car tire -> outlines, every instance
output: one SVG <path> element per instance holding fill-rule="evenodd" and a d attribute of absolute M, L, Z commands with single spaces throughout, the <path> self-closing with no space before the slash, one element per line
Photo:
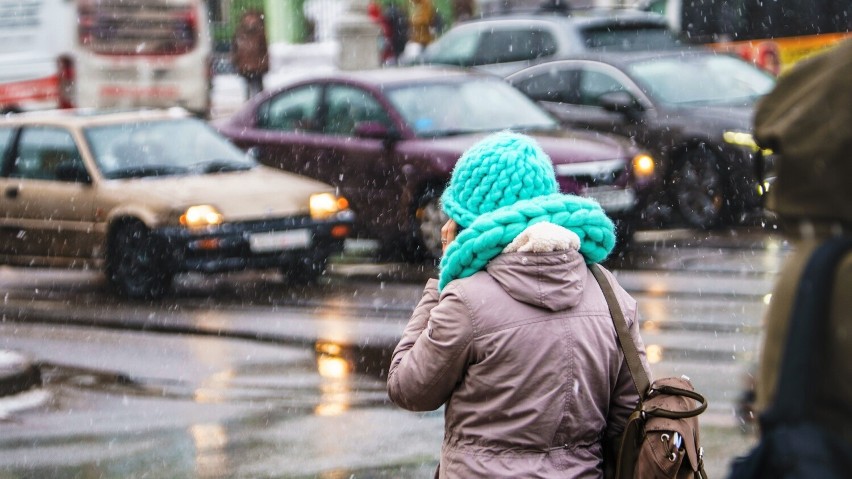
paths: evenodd
<path fill-rule="evenodd" d="M 722 219 L 724 206 L 724 183 L 721 172 L 721 164 L 716 154 L 712 152 L 707 144 L 702 143 L 688 149 L 681 155 L 669 177 L 669 184 L 672 204 L 688 226 L 703 229 L 709 229 L 718 225 Z"/>
<path fill-rule="evenodd" d="M 327 256 L 317 258 L 308 255 L 297 259 L 282 266 L 280 270 L 282 275 L 283 281 L 286 285 L 290 286 L 315 284 L 326 269 L 328 261 Z"/>
<path fill-rule="evenodd" d="M 107 278 L 111 286 L 121 295 L 136 299 L 155 299 L 161 297 L 170 289 L 174 274 L 167 267 L 167 259 L 168 253 L 161 241 L 156 238 L 144 224 L 135 221 L 119 226 L 112 236 L 107 253 Z"/>
<path fill-rule="evenodd" d="M 415 213 L 415 235 L 418 245 L 417 245 L 423 259 L 431 259 L 436 260 L 440 259 L 443 253 L 443 246 L 441 242 L 441 229 L 448 220 L 448 216 L 443 212 L 440 202 L 440 191 L 431 188 L 422 195 Z"/>

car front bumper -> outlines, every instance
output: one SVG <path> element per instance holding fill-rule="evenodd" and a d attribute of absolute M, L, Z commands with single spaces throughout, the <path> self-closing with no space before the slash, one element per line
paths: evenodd
<path fill-rule="evenodd" d="M 200 229 L 189 229 L 181 227 L 164 227 L 152 231 L 170 250 L 169 266 L 173 272 L 199 272 L 208 273 L 254 269 L 276 268 L 309 258 L 318 263 L 324 261 L 328 256 L 342 252 L 345 237 L 351 229 L 354 216 L 348 209 L 327 220 L 315 220 L 308 216 L 262 220 L 249 222 L 226 223 L 217 226 Z"/>

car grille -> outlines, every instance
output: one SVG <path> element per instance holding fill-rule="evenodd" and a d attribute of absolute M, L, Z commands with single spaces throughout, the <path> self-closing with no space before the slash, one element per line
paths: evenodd
<path fill-rule="evenodd" d="M 606 212 L 617 212 L 632 208 L 636 201 L 636 192 L 628 185 L 627 162 L 623 159 L 555 165 L 555 169 L 561 192 L 594 198 Z"/>
<path fill-rule="evenodd" d="M 626 181 L 626 161 L 622 159 L 565 164 L 555 165 L 555 172 L 563 192 L 568 193 L 582 194 L 587 188 L 620 185 Z"/>

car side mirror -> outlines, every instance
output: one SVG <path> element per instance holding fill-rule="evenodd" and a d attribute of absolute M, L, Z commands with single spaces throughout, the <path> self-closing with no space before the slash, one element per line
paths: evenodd
<path fill-rule="evenodd" d="M 87 183 L 91 183 L 91 177 L 82 162 L 75 160 L 65 160 L 56 165 L 55 174 L 58 180 L 68 182 Z"/>
<path fill-rule="evenodd" d="M 354 128 L 354 135 L 361 138 L 380 139 L 386 139 L 389 135 L 389 130 L 385 125 L 380 122 L 372 121 L 364 121 L 356 124 Z"/>
<path fill-rule="evenodd" d="M 608 111 L 625 114 L 632 114 L 640 111 L 641 107 L 632 95 L 626 91 L 614 91 L 602 94 L 598 98 L 598 104 L 603 108 Z"/>
<path fill-rule="evenodd" d="M 374 121 L 364 121 L 356 124 L 354 128 L 354 134 L 356 137 L 363 138 L 381 140 L 388 146 L 399 140 L 399 133 L 380 122 Z"/>

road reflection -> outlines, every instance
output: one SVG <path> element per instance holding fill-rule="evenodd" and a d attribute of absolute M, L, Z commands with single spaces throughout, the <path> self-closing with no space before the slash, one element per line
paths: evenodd
<path fill-rule="evenodd" d="M 188 429 L 195 446 L 195 469 L 196 477 L 200 479 L 221 477 L 223 471 L 233 470 L 226 449 L 228 445 L 228 435 L 226 429 L 219 424 L 195 424 Z"/>
<path fill-rule="evenodd" d="M 319 416 L 337 416 L 348 410 L 352 400 L 352 393 L 349 379 L 352 369 L 351 354 L 349 358 L 343 356 L 344 348 L 338 344 L 329 342 L 319 341 L 316 343 L 317 363 L 317 368 L 321 378 L 319 404 L 314 408 L 314 413 Z"/>

